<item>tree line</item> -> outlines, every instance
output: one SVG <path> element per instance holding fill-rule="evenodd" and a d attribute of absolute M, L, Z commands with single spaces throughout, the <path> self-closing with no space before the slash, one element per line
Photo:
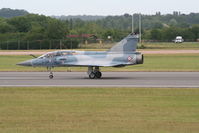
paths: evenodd
<path fill-rule="evenodd" d="M 28 12 L 24 10 L 14 9 L 7 8 L 4 8 L 0 9 L 0 17 L 6 18 L 10 18 L 18 16 L 23 16 L 29 14 Z"/>
<path fill-rule="evenodd" d="M 20 15 L 15 17 L 8 18 L 2 16 L 0 19 L 0 43 L 7 41 L 11 42 L 26 41 L 24 42 L 30 41 L 48 42 L 50 47 L 52 41 L 60 42 L 59 39 L 63 42 L 69 43 L 73 42 L 77 43 L 85 38 L 71 38 L 67 38 L 67 35 L 73 35 L 92 34 L 96 35 L 98 39 L 107 40 L 109 35 L 112 41 L 118 41 L 124 37 L 131 32 L 131 24 L 132 16 L 129 14 L 125 14 L 120 16 L 116 16 L 98 17 L 98 19 L 94 19 L 88 18 L 92 20 L 84 20 L 77 18 L 61 19 L 47 16 L 27 13 L 26 10 L 21 12 L 26 12 L 23 16 Z M 188 41 L 196 41 L 199 37 L 199 13 L 182 14 L 178 12 L 174 12 L 173 14 L 162 15 L 158 12 L 154 15 L 142 15 L 142 31 L 144 40 L 157 41 L 169 41 L 173 40 L 177 36 L 183 36 L 184 39 Z M 135 32 L 138 33 L 138 26 L 139 14 L 134 14 L 134 24 Z M 1 9 L 0 14 L 1 16 Z M 5 8 L 4 11 L 5 14 Z"/>

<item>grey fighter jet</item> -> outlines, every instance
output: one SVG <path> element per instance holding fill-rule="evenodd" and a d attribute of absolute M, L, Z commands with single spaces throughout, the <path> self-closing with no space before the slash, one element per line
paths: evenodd
<path fill-rule="evenodd" d="M 110 49 L 111 50 L 101 52 L 93 51 L 59 51 L 49 52 L 37 58 L 25 61 L 17 64 L 18 65 L 24 66 L 41 67 L 46 67 L 47 69 L 50 73 L 49 78 L 51 79 L 53 78 L 53 74 L 51 70 L 52 68 L 57 67 L 69 67 L 73 66 L 88 67 L 88 74 L 90 79 L 100 78 L 102 77 L 102 73 L 100 71 L 100 67 L 123 67 L 129 65 L 143 64 L 143 56 L 141 53 L 137 52 L 136 51 L 137 44 L 138 40 L 138 35 L 130 34 Z"/>

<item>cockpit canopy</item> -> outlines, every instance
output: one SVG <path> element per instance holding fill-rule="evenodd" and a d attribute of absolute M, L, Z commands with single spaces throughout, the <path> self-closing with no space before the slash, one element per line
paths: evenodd
<path fill-rule="evenodd" d="M 59 56 L 73 55 L 76 55 L 76 52 L 74 51 L 57 51 L 53 52 L 49 52 L 37 58 L 41 59 L 46 58 L 51 58 Z"/>

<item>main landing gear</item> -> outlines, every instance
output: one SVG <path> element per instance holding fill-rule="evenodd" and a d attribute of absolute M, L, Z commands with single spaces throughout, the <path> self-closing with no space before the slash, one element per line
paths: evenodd
<path fill-rule="evenodd" d="M 49 79 L 53 79 L 54 75 L 53 77 L 53 73 L 51 69 L 53 68 L 51 67 L 47 67 L 47 71 L 50 72 L 49 77 Z"/>
<path fill-rule="evenodd" d="M 102 73 L 100 71 L 99 67 L 95 67 L 94 71 L 93 68 L 94 67 L 88 67 L 88 72 L 87 72 L 89 76 L 90 79 L 95 79 L 96 78 L 100 79 L 102 77 Z"/>

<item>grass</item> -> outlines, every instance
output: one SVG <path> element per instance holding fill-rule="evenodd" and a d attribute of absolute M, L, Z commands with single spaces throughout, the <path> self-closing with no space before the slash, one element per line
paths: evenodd
<path fill-rule="evenodd" d="M 118 68 L 114 68 L 110 67 L 106 68 L 101 68 L 103 72 L 104 71 L 199 71 L 199 54 L 170 54 L 168 55 L 145 55 L 145 61 L 143 65 L 127 66 L 128 67 Z M 37 68 L 27 67 L 17 66 L 16 63 L 30 59 L 32 58 L 29 56 L 0 56 L 0 71 L 46 71 L 46 68 Z M 69 70 L 74 71 L 87 71 L 87 68 L 83 67 L 69 67 L 71 68 L 66 67 L 63 68 L 54 68 L 54 71 L 65 71 Z"/>
<path fill-rule="evenodd" d="M 180 43 L 176 43 L 168 42 L 169 43 L 161 42 L 144 42 L 141 44 L 144 45 L 144 49 L 199 49 L 199 42 L 186 42 L 182 43 L 178 44 Z M 108 49 L 112 47 L 112 46 L 116 44 L 117 43 L 110 43 L 106 44 L 90 44 L 84 45 L 86 44 L 81 45 L 81 48 L 84 49 Z M 138 45 L 139 46 L 138 48 L 142 45 Z"/>
<path fill-rule="evenodd" d="M 162 43 L 158 42 L 156 43 L 143 43 L 143 44 L 145 47 L 145 49 L 193 49 L 191 50 L 195 49 L 199 49 L 199 42 L 191 42 L 177 43 Z"/>
<path fill-rule="evenodd" d="M 178 89 L 142 88 L 136 89 L 138 88 L 0 88 L 0 131 L 3 133 L 133 133 L 198 133 L 199 129 L 199 89 Z"/>

